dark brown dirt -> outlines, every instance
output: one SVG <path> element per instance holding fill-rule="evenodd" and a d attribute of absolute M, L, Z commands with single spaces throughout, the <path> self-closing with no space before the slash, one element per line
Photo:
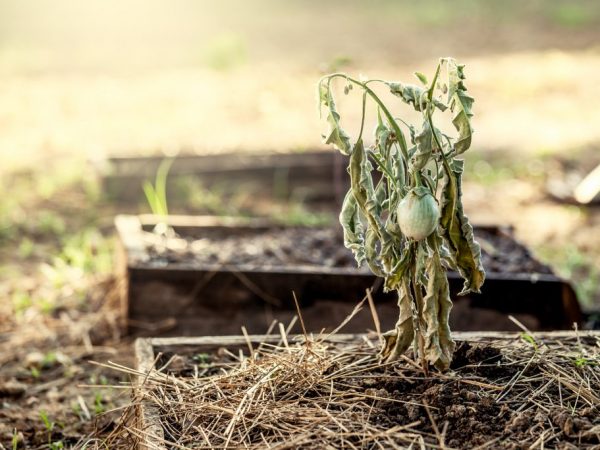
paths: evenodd
<path fill-rule="evenodd" d="M 267 230 L 208 228 L 202 231 L 202 238 L 182 236 L 174 240 L 156 238 L 156 244 L 147 248 L 152 257 L 152 265 L 161 266 L 173 263 L 207 265 L 229 264 L 238 266 L 255 267 L 299 266 L 303 265 L 346 268 L 355 267 L 356 263 L 350 251 L 343 246 L 343 236 L 340 228 L 309 228 L 295 227 L 279 228 L 275 227 Z M 552 273 L 551 269 L 534 258 L 526 247 L 520 244 L 507 234 L 499 233 L 483 228 L 475 228 L 476 238 L 481 245 L 483 264 L 487 272 L 504 273 L 534 273 L 547 274 Z"/>
<path fill-rule="evenodd" d="M 481 389 L 457 379 L 453 381 L 436 378 L 425 380 L 379 379 L 375 378 L 365 386 L 379 397 L 419 401 L 428 406 L 407 405 L 383 400 L 375 404 L 383 411 L 374 417 L 374 422 L 391 427 L 406 424 L 417 420 L 431 427 L 429 431 L 434 432 L 433 426 L 446 427 L 445 444 L 452 448 L 471 448 L 498 439 L 490 448 L 514 449 L 529 448 L 529 444 L 521 447 L 517 442 L 530 440 L 536 424 L 551 424 L 562 437 L 562 441 L 557 448 L 579 448 L 582 444 L 600 445 L 599 434 L 582 436 L 582 432 L 600 424 L 600 413 L 598 405 L 572 413 L 557 405 L 545 411 L 541 408 L 530 408 L 520 411 L 524 403 L 497 402 L 494 393 L 482 394 Z M 464 380 L 475 380 L 496 385 L 506 383 L 523 368 L 506 364 L 499 350 L 491 346 L 470 344 L 463 341 L 456 352 L 452 366 Z M 540 376 L 538 387 L 542 387 L 548 380 L 543 377 L 540 369 L 534 365 L 523 372 L 525 376 Z M 548 392 L 548 396 L 559 396 L 558 391 Z"/>
<path fill-rule="evenodd" d="M 521 344 L 521 355 L 514 347 L 505 354 L 505 349 L 491 343 L 458 342 L 450 372 L 426 376 L 403 362 L 391 366 L 372 368 L 368 372 L 358 370 L 356 376 L 345 377 L 341 382 L 347 395 L 356 394 L 356 398 L 373 398 L 372 413 L 369 419 L 370 423 L 380 429 L 409 426 L 424 436 L 425 448 L 465 449 L 478 447 L 516 450 L 529 448 L 543 434 L 547 443 L 544 448 L 572 449 L 579 448 L 600 448 L 600 436 L 600 405 L 579 407 L 567 398 L 567 391 L 553 384 L 547 373 L 546 361 L 533 357 L 533 348 Z M 157 367 L 163 367 L 166 372 L 178 377 L 205 377 L 224 373 L 238 364 L 232 356 L 220 348 L 216 353 L 165 353 L 158 360 Z M 526 382 L 529 391 L 524 391 L 522 386 L 513 387 L 514 396 L 503 395 L 516 377 L 531 380 Z M 317 390 L 302 394 L 306 397 L 328 394 Z M 177 423 L 169 423 L 170 433 L 179 428 Z M 537 403 L 534 398 L 543 391 L 544 398 Z M 333 403 L 329 408 L 333 413 L 337 406 Z M 171 441 L 177 441 L 177 436 L 171 436 Z"/>

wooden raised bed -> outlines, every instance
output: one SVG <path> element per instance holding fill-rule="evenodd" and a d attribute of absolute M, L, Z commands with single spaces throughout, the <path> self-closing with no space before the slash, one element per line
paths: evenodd
<path fill-rule="evenodd" d="M 172 434 L 194 422 L 194 429 L 214 428 L 214 420 L 223 420 L 221 430 L 237 416 L 237 422 L 244 421 L 240 434 L 248 441 L 248 427 L 261 429 L 284 448 L 292 448 L 295 441 L 301 448 L 323 448 L 323 427 L 340 427 L 350 437 L 356 430 L 346 430 L 340 421 L 349 419 L 343 413 L 336 419 L 330 417 L 346 407 L 344 403 L 356 401 L 368 403 L 353 410 L 349 420 L 354 425 L 366 421 L 383 431 L 358 448 L 406 448 L 411 441 L 418 448 L 531 448 L 597 448 L 600 443 L 599 353 L 600 331 L 533 333 L 465 332 L 452 333 L 457 345 L 450 373 L 424 376 L 417 366 L 405 359 L 379 370 L 376 355 L 378 345 L 376 335 L 334 335 L 322 340 L 311 338 L 311 342 L 325 342 L 328 346 L 309 350 L 307 355 L 324 354 L 326 363 L 337 348 L 353 345 L 350 354 L 357 352 L 362 363 L 334 378 L 321 381 L 332 372 L 327 368 L 311 382 L 301 378 L 288 384 L 285 373 L 295 357 L 284 355 L 282 364 L 276 359 L 259 369 L 258 380 L 262 384 L 270 366 L 286 368 L 273 375 L 275 386 L 265 388 L 266 402 L 255 407 L 259 413 L 246 409 L 250 393 L 260 387 L 249 382 L 250 389 L 232 387 L 234 395 L 225 394 L 215 385 L 221 381 L 227 389 L 252 375 L 252 369 L 245 369 L 247 374 L 236 378 L 234 373 L 241 357 L 259 361 L 277 352 L 291 355 L 290 347 L 301 354 L 296 358 L 303 366 L 307 354 L 303 344 L 304 336 L 235 336 L 137 339 L 135 346 L 138 373 L 135 402 L 137 420 L 133 428 L 139 439 L 139 450 L 164 450 L 184 447 L 169 445 L 179 437 Z M 341 384 L 334 389 L 349 399 L 319 420 L 308 420 L 306 435 L 298 437 L 289 424 L 304 423 L 302 414 L 310 415 L 310 404 L 333 395 L 335 382 Z M 193 445 L 209 449 L 204 439 L 222 448 L 219 434 L 201 431 Z M 286 419 L 284 424 L 265 415 L 264 424 L 256 425 L 265 408 L 280 409 Z M 286 404 L 297 393 L 301 399 L 299 408 L 288 412 Z M 215 362 L 224 367 L 217 373 L 208 369 Z M 188 413 L 171 414 L 181 403 Z M 299 369 L 301 375 L 310 376 L 313 369 Z M 342 439 L 334 429 L 329 435 L 332 439 Z M 198 374 L 198 364 L 204 367 L 204 374 Z M 196 401 L 207 405 L 194 408 Z M 331 363 L 336 373 L 343 371 Z M 197 392 L 210 392 L 210 398 Z M 309 391 L 305 394 L 303 383 L 307 384 Z M 272 430 L 281 427 L 274 437 Z M 254 445 L 261 446 L 261 437 Z"/>
<path fill-rule="evenodd" d="M 254 195 L 273 200 L 299 199 L 305 202 L 334 205 L 340 205 L 349 183 L 345 168 L 344 156 L 330 150 L 309 150 L 285 153 L 263 152 L 224 153 L 203 155 L 187 154 L 176 156 L 170 169 L 167 184 L 168 204 L 173 207 L 186 210 L 185 195 L 182 195 L 182 188 L 188 180 L 198 181 L 204 188 L 214 188 L 225 196 L 242 192 L 250 192 Z M 164 156 L 115 157 L 93 163 L 103 191 L 110 200 L 130 205 L 145 201 L 142 185 L 146 180 L 153 180 Z"/>
<path fill-rule="evenodd" d="M 396 298 L 391 294 L 384 294 L 380 288 L 381 281 L 365 270 L 348 265 L 344 267 L 300 264 L 217 264 L 195 259 L 185 260 L 154 259 L 146 243 L 155 236 L 150 233 L 157 221 L 154 216 L 117 216 L 116 225 L 120 240 L 118 268 L 121 280 L 121 299 L 124 317 L 128 319 L 129 330 L 140 335 L 227 335 L 239 333 L 240 327 L 245 324 L 251 334 L 264 333 L 273 319 L 288 323 L 296 313 L 292 290 L 298 297 L 308 330 L 316 332 L 335 326 L 343 320 L 363 297 L 367 288 L 373 287 L 373 294 L 384 329 L 393 328 L 397 314 Z M 516 325 L 506 317 L 510 313 L 533 330 L 566 329 L 581 321 L 581 310 L 570 284 L 550 273 L 499 273 L 488 269 L 487 278 L 481 295 L 456 296 L 462 287 L 462 281 L 456 273 L 449 273 L 451 292 L 455 304 L 451 317 L 451 326 L 456 330 L 466 331 L 482 329 L 501 331 L 517 330 Z M 181 218 L 168 218 L 178 235 L 198 238 L 218 232 L 228 235 L 249 232 L 267 236 L 276 226 L 263 222 L 250 221 L 245 223 L 211 217 Z M 373 325 L 368 307 L 363 309 L 343 331 L 348 332 L 362 332 Z M 508 232 L 498 228 L 476 227 L 476 234 L 486 232 L 511 245 L 519 245 Z M 333 247 L 345 252 L 341 243 L 333 242 Z M 532 257 L 530 263 L 538 264 Z"/>

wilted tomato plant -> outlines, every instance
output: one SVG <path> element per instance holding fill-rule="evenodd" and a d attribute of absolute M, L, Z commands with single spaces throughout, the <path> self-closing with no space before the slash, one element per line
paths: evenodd
<path fill-rule="evenodd" d="M 415 73 L 421 85 L 406 84 L 381 80 L 359 80 L 342 73 L 329 74 L 319 81 L 318 90 L 321 112 L 325 110 L 330 132 L 323 139 L 349 157 L 350 189 L 345 198 L 340 215 L 345 244 L 353 253 L 359 265 L 366 261 L 372 271 L 385 279 L 384 288 L 398 291 L 399 318 L 394 329 L 386 333 L 382 356 L 388 360 L 395 360 L 412 345 L 426 371 L 430 363 L 442 371 L 449 367 L 455 345 L 451 337 L 448 321 L 451 305 L 446 268 L 457 270 L 465 280 L 462 293 L 478 292 L 485 278 L 479 245 L 474 240 L 473 229 L 463 211 L 461 180 L 464 161 L 458 158 L 471 146 L 472 132 L 471 122 L 473 98 L 468 95 L 464 82 L 464 67 L 451 58 L 442 58 L 430 83 L 422 73 Z M 333 89 L 336 81 L 344 82 L 344 93 L 348 94 L 356 88 L 362 96 L 362 112 L 361 127 L 355 140 L 340 125 L 341 117 L 336 107 Z M 421 124 L 410 124 L 397 117 L 373 88 L 379 85 L 421 114 Z M 373 146 L 365 147 L 363 140 L 367 101 L 373 101 L 378 109 Z M 435 118 L 442 113 L 449 114 L 456 133 L 452 137 L 436 126 Z"/>

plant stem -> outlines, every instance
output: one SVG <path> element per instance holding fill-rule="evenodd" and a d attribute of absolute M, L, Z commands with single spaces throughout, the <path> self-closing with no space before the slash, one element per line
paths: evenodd
<path fill-rule="evenodd" d="M 422 331 L 422 325 L 421 321 L 423 306 L 423 298 L 421 289 L 416 270 L 416 264 L 411 264 L 411 282 L 413 289 L 417 315 L 415 322 L 415 333 L 419 348 L 418 355 L 415 355 L 415 359 L 418 359 L 424 372 L 425 376 L 429 376 L 428 365 L 425 356 L 425 343 Z M 415 254 L 417 254 L 418 250 L 415 250 Z M 416 243 L 413 245 L 420 245 Z"/>
<path fill-rule="evenodd" d="M 337 73 L 327 76 L 328 83 L 334 78 L 339 77 L 344 78 L 349 81 L 360 87 L 376 102 L 383 112 L 397 137 L 403 157 L 408 161 L 408 151 L 404 136 L 393 116 L 379 97 L 375 93 L 374 91 L 367 86 L 366 82 L 362 82 L 342 73 Z M 384 80 L 377 80 L 382 82 Z M 377 81 L 375 80 L 369 80 L 372 81 Z"/>
<path fill-rule="evenodd" d="M 362 102 L 362 111 L 361 124 L 358 139 L 360 140 L 362 137 L 363 132 L 364 128 L 366 112 L 366 93 L 363 93 Z"/>

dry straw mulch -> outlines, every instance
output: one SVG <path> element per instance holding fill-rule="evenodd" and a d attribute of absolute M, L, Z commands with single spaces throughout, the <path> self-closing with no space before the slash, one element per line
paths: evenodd
<path fill-rule="evenodd" d="M 395 363 L 381 364 L 377 355 L 378 341 L 362 337 L 351 343 L 333 343 L 321 338 L 301 338 L 294 342 L 283 334 L 279 344 L 248 345 L 245 356 L 239 351 L 218 350 L 211 355 L 159 355 L 155 365 L 161 369 L 143 373 L 117 366 L 112 367 L 141 377 L 142 383 L 136 387 L 132 407 L 125 413 L 132 415 L 136 405 L 143 404 L 147 417 L 153 416 L 159 427 L 142 429 L 132 421 L 115 431 L 107 443 L 116 442 L 124 436 L 147 442 L 152 449 L 197 449 L 220 448 L 302 449 L 493 448 L 600 448 L 600 334 L 578 332 L 571 338 L 533 337 L 527 334 L 513 339 L 488 338 L 459 343 L 450 372 L 425 375 L 409 357 Z"/>

